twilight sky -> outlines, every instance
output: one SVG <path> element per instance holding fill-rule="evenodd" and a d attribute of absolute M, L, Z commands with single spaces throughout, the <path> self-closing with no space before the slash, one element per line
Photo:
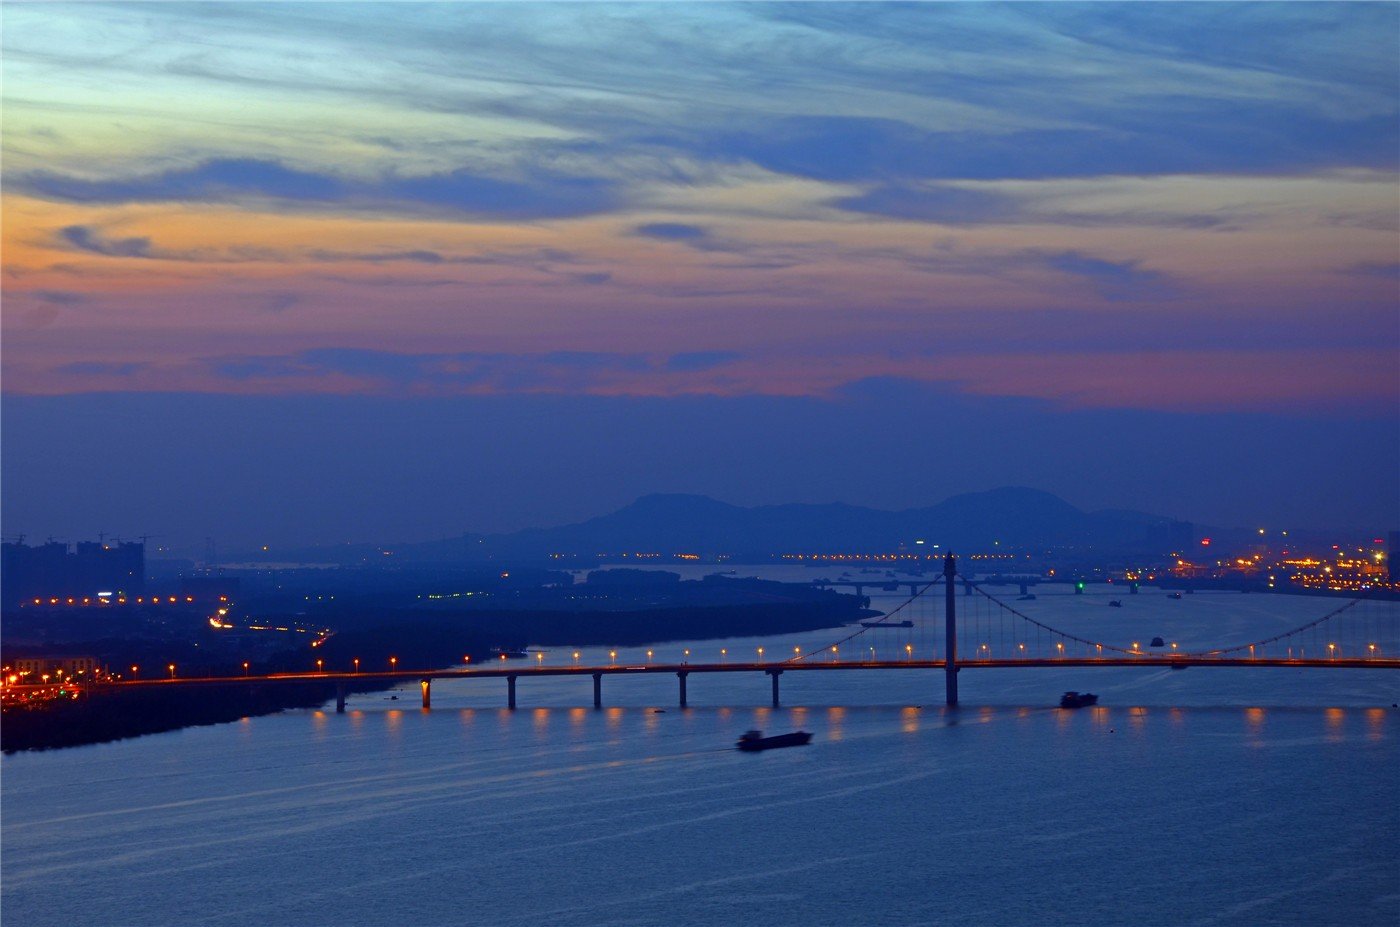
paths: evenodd
<path fill-rule="evenodd" d="M 64 536 L 108 531 L 284 542 L 411 539 L 585 518 L 649 491 L 704 491 L 737 503 L 834 500 L 899 508 L 1012 481 L 1051 490 L 1084 507 L 1133 507 L 1213 523 L 1400 526 L 1400 75 L 1397 4 L 856 4 L 6 4 L 3 9 L 3 345 L 5 530 Z"/>

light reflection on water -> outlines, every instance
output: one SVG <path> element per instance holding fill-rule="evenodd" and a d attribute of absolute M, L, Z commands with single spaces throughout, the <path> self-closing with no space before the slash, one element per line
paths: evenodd
<path fill-rule="evenodd" d="M 1397 680 L 1378 671 L 1206 670 L 967 670 L 960 677 L 964 708 L 943 707 L 941 672 L 789 672 L 782 677 L 783 708 L 771 709 L 765 675 L 690 677 L 690 710 L 680 710 L 672 677 L 606 679 L 604 710 L 594 711 L 587 679 L 519 680 L 523 709 L 509 711 L 499 680 L 437 681 L 430 712 L 418 710 L 416 679 L 391 703 L 386 692 L 353 696 L 349 712 L 301 711 L 62 752 L 4 758 L 0 891 L 8 920 L 35 927 L 102 921 L 133 924 L 531 924 L 936 923 L 942 925 L 1393 924 L 1400 920 L 1393 836 L 1400 824 L 1397 784 Z M 1199 627 L 1187 606 L 1144 598 L 1132 620 L 1175 639 L 1201 640 L 1224 620 L 1231 634 L 1258 631 L 1266 608 L 1242 619 L 1201 595 Z M 748 728 L 812 731 L 812 746 L 744 756 L 732 745 Z M 1074 712 L 1054 707 L 1065 689 L 1097 692 L 1100 705 Z M 687 643 L 694 651 L 755 652 L 752 640 Z M 1306 614 L 1319 600 L 1282 605 Z M 1106 606 L 1097 621 L 1126 620 Z M 682 645 L 654 645 L 657 660 Z"/>

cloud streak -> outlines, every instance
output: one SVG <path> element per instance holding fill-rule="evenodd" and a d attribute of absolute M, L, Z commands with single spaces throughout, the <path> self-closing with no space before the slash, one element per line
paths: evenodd
<path fill-rule="evenodd" d="M 191 166 L 157 172 L 90 180 L 43 170 L 23 173 L 11 179 L 13 189 L 39 198 L 82 204 L 159 203 L 163 202 L 252 204 L 267 200 L 316 208 L 468 217 L 505 221 L 581 216 L 605 211 L 618 205 L 619 195 L 614 184 L 603 178 L 561 175 L 539 170 L 528 170 L 512 180 L 461 170 L 425 175 L 386 174 L 363 178 L 289 168 L 277 161 L 246 158 L 213 158 Z"/>

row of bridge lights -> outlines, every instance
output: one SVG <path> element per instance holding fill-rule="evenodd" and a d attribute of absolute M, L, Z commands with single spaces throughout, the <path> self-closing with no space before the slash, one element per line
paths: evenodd
<path fill-rule="evenodd" d="M 990 645 L 984 643 L 979 646 L 978 653 L 981 659 L 991 659 Z M 1327 646 L 1329 659 L 1334 659 L 1339 653 L 1337 644 L 1331 641 Z M 1377 643 L 1367 643 L 1367 649 L 1369 656 L 1375 656 L 1379 651 Z M 839 660 L 839 646 L 832 645 L 829 650 L 831 660 Z M 759 663 L 764 662 L 765 647 L 756 647 L 755 652 Z M 913 644 L 905 644 L 904 649 L 907 661 L 912 661 Z M 618 654 L 617 650 L 608 650 L 610 665 L 616 665 Z M 1140 642 L 1134 641 L 1130 652 L 1134 654 L 1146 654 L 1140 648 Z M 573 665 L 579 666 L 582 652 L 575 650 L 572 654 Z M 324 659 L 318 658 L 316 662 L 317 673 L 325 673 Z M 361 661 L 358 657 L 353 659 L 353 673 L 361 672 Z M 171 679 L 176 678 L 176 665 L 172 663 L 166 667 Z M 1065 646 L 1063 642 L 1055 642 L 1058 656 L 1064 656 Z M 390 656 L 389 661 L 391 672 L 397 670 L 397 656 Z M 801 647 L 796 645 L 793 649 L 794 659 L 799 659 L 803 656 Z M 133 678 L 139 678 L 139 665 L 131 665 L 130 670 Z M 727 662 L 728 648 L 720 648 L 721 662 Z M 536 664 L 543 666 L 544 652 L 536 652 Z M 871 662 L 875 662 L 876 648 L 872 645 L 868 648 Z M 654 650 L 646 650 L 647 664 L 653 662 Z M 249 675 L 250 663 L 244 660 L 242 667 L 245 676 Z M 1027 646 L 1023 643 L 1017 643 L 1018 652 L 1024 656 Z M 691 651 L 688 647 L 683 651 L 685 664 L 689 662 Z M 1255 657 L 1256 645 L 1248 645 L 1251 658 Z M 1178 642 L 1171 642 L 1169 646 L 1173 652 L 1178 652 Z M 471 655 L 463 655 L 463 664 L 471 664 Z M 1101 655 L 1103 650 L 1103 644 L 1095 644 L 1096 651 Z M 506 661 L 507 655 L 501 654 L 499 660 Z M 1288 655 L 1292 658 L 1292 647 Z M 1300 648 L 1299 657 L 1303 654 Z"/>

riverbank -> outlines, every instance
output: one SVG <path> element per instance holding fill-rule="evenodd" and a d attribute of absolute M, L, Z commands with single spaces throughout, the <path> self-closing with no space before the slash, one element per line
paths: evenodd
<path fill-rule="evenodd" d="M 495 648 L 522 649 L 528 645 L 637 646 L 683 640 L 713 639 L 745 634 L 783 634 L 837 627 L 874 613 L 851 605 L 852 597 L 842 597 L 831 604 L 785 604 L 646 609 L 622 612 L 475 612 L 425 617 L 424 612 L 374 613 L 342 616 L 348 630 L 331 635 L 319 648 L 285 651 L 255 667 L 260 672 L 296 672 L 309 670 L 319 659 L 326 668 L 387 666 L 391 658 L 400 669 L 434 669 L 491 659 Z M 332 683 L 282 683 L 275 686 L 239 685 L 233 675 L 228 686 L 168 689 L 110 690 L 72 700 L 57 700 L 38 707 L 6 707 L 0 727 L 0 752 L 9 753 L 86 745 L 322 705 L 336 696 Z M 351 692 L 378 691 L 392 687 L 387 682 L 352 685 Z M 210 669 L 191 667 L 195 675 L 220 675 Z"/>

